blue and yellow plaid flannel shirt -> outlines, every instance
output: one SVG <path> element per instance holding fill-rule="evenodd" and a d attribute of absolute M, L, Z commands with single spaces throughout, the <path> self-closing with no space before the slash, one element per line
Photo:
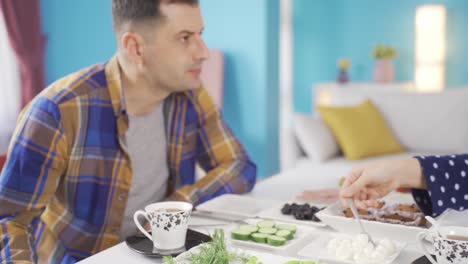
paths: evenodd
<path fill-rule="evenodd" d="M 108 63 L 95 65 L 65 77 L 50 85 L 23 110 L 9 148 L 8 158 L 0 176 L 0 263 L 7 263 L 19 261 L 47 263 L 73 263 L 110 247 L 118 243 L 121 223 L 132 179 L 132 173 L 129 156 L 125 149 L 123 137 L 128 127 L 128 117 L 122 106 L 119 65 L 115 56 Z M 184 200 L 197 204 L 225 193 L 243 193 L 252 190 L 256 180 L 256 168 L 244 149 L 223 120 L 205 89 L 201 88 L 195 90 L 171 94 L 164 102 L 164 112 L 168 149 L 169 187 L 167 195 L 175 200 Z M 197 162 L 208 174 L 200 180 L 195 182 L 195 166 Z"/>

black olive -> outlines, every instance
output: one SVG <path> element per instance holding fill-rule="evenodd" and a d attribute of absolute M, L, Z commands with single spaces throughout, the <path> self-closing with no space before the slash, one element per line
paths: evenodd
<path fill-rule="evenodd" d="M 299 211 L 298 212 L 297 211 L 295 215 L 294 215 L 297 220 L 304 220 L 304 213 Z"/>
<path fill-rule="evenodd" d="M 298 204 L 295 203 L 291 204 L 291 206 L 292 210 L 296 210 L 299 206 Z"/>
<path fill-rule="evenodd" d="M 319 211 L 319 208 L 315 206 L 311 207 L 312 214 L 313 213 L 315 213 Z"/>
<path fill-rule="evenodd" d="M 310 210 L 305 211 L 303 213 L 304 215 L 304 219 L 307 220 L 311 220 L 314 215 L 313 214 Z"/>
<path fill-rule="evenodd" d="M 292 209 L 290 205 L 289 204 L 285 204 L 281 210 L 282 213 L 286 215 L 290 215 L 292 213 Z"/>

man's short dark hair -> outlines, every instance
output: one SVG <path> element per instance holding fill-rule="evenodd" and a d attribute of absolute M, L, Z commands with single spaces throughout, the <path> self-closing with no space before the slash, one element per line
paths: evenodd
<path fill-rule="evenodd" d="M 112 0 L 112 7 L 113 27 L 115 32 L 119 31 L 122 25 L 128 22 L 133 22 L 156 21 L 161 20 L 163 17 L 160 10 L 160 4 L 173 4 L 177 3 L 193 5 L 198 5 L 199 0 Z"/>

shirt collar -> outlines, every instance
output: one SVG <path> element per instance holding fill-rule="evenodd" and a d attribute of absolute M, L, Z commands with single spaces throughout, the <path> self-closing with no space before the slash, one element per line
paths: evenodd
<path fill-rule="evenodd" d="M 117 124 L 117 133 L 119 138 L 123 138 L 125 134 L 128 129 L 128 116 L 126 112 L 122 87 L 121 85 L 120 66 L 118 61 L 117 56 L 113 56 L 105 66 L 106 79 L 112 105 Z"/>
<path fill-rule="evenodd" d="M 126 114 L 125 101 L 123 89 L 121 84 L 120 67 L 117 56 L 115 54 L 105 66 L 105 70 L 107 83 L 115 116 L 127 115 Z"/>

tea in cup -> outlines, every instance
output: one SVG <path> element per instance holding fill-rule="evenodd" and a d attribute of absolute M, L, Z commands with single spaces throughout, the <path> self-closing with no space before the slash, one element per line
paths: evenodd
<path fill-rule="evenodd" d="M 135 224 L 142 233 L 151 240 L 153 241 L 154 248 L 162 250 L 169 250 L 178 249 L 184 247 L 185 243 L 189 217 L 193 208 L 192 204 L 184 202 L 160 202 L 146 206 L 144 210 L 139 210 L 135 212 L 134 217 Z M 151 226 L 151 234 L 148 233 L 143 227 L 139 221 L 138 216 L 143 215 Z"/>
<path fill-rule="evenodd" d="M 424 253 L 431 263 L 436 264 L 464 264 L 468 263 L 468 227 L 452 226 L 439 227 L 438 232 L 432 231 L 425 231 L 418 234 L 418 241 Z M 425 238 L 432 242 L 434 249 L 437 262 L 434 261 L 424 243 Z"/>

